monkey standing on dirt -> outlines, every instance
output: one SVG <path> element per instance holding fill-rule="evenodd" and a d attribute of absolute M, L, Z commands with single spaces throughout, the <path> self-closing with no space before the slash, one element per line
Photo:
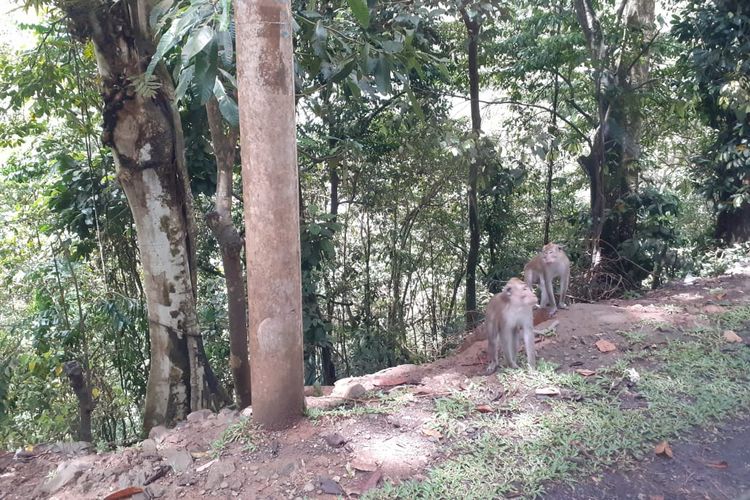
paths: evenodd
<path fill-rule="evenodd" d="M 553 282 L 555 278 L 560 278 L 559 297 L 559 307 L 564 310 L 568 307 L 565 302 L 570 276 L 570 262 L 562 247 L 555 243 L 548 243 L 543 247 L 541 252 L 529 261 L 524 268 L 524 278 L 527 285 L 531 288 L 538 282 L 541 290 L 541 307 L 551 306 L 550 315 L 554 315 L 558 309 L 555 300 Z"/>
<path fill-rule="evenodd" d="M 537 298 L 533 291 L 528 285 L 518 278 L 511 278 L 501 292 L 493 296 L 488 304 L 485 323 L 487 331 L 489 364 L 487 368 L 487 375 L 495 372 L 499 363 L 499 350 L 502 349 L 506 361 L 511 368 L 518 368 L 516 357 L 522 335 L 525 346 L 529 367 L 534 368 L 536 364 L 533 324 L 533 309 L 537 304 Z"/>

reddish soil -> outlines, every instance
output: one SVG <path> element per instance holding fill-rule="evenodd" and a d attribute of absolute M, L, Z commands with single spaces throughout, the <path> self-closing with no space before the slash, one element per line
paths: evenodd
<path fill-rule="evenodd" d="M 485 377 L 486 345 L 481 329 L 469 336 L 455 355 L 424 365 L 402 365 L 370 375 L 338 381 L 333 395 L 346 395 L 348 406 L 368 404 L 383 413 L 324 417 L 317 420 L 302 419 L 294 428 L 283 432 L 254 432 L 246 443 L 241 438 L 224 446 L 219 457 L 211 453 L 211 446 L 240 415 L 227 409 L 216 415 L 198 411 L 174 429 L 157 429 L 150 440 L 117 452 L 91 454 L 70 448 L 61 450 L 41 445 L 30 452 L 0 454 L 0 500 L 43 498 L 61 499 L 102 498 L 131 486 L 144 492 L 129 498 L 334 498 L 330 495 L 355 496 L 383 480 L 421 478 L 432 465 L 444 459 L 441 437 L 429 431 L 435 398 L 468 388 L 472 379 L 481 379 L 488 403 L 503 391 L 496 377 Z M 676 327 L 689 327 L 707 321 L 705 314 L 720 312 L 727 304 L 750 303 L 750 275 L 733 275 L 688 285 L 674 285 L 635 300 L 613 300 L 596 304 L 575 304 L 536 327 L 540 331 L 556 323 L 554 337 L 539 336 L 537 346 L 539 357 L 560 364 L 562 370 L 593 369 L 613 363 L 625 350 L 658 348 L 659 344 L 678 334 Z M 670 462 L 657 457 L 628 472 L 610 472 L 575 489 L 554 489 L 549 498 L 649 498 L 649 494 L 670 498 L 737 498 L 750 489 L 749 419 L 730 424 L 726 443 L 700 444 L 707 437 L 699 432 L 687 442 L 672 444 L 676 457 Z M 309 408 L 331 407 L 336 401 L 334 396 L 307 397 Z M 603 338 L 617 345 L 615 352 L 603 353 L 594 344 Z M 634 342 L 621 332 L 648 332 L 647 340 Z M 705 463 L 727 462 L 727 468 L 712 468 Z M 748 344 L 750 332 L 739 332 Z"/>

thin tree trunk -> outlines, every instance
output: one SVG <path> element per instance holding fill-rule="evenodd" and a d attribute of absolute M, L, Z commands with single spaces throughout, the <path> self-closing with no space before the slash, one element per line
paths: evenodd
<path fill-rule="evenodd" d="M 558 74 L 555 72 L 553 84 L 553 98 L 551 114 L 551 132 L 552 136 L 550 149 L 548 152 L 546 187 L 545 191 L 546 195 L 544 227 L 544 245 L 550 242 L 550 227 L 552 215 L 552 186 L 554 175 L 554 166 L 557 155 L 557 113 L 559 93 L 559 85 Z M 556 26 L 556 35 L 559 35 L 560 27 L 559 22 Z"/>
<path fill-rule="evenodd" d="M 88 377 L 84 374 L 83 369 L 78 361 L 69 361 L 63 364 L 64 373 L 68 376 L 72 388 L 78 400 L 79 408 L 79 424 L 76 436 L 79 441 L 92 442 L 91 415 L 94 409 L 95 405 L 92 395 Z"/>
<path fill-rule="evenodd" d="M 465 315 L 466 328 L 471 329 L 478 323 L 479 317 L 476 301 L 476 273 L 479 257 L 480 231 L 479 224 L 477 194 L 477 187 L 479 167 L 477 158 L 471 158 L 469 165 L 467 200 L 468 204 L 469 242 L 469 249 L 467 257 L 466 278 Z M 476 19 L 470 19 L 465 9 L 461 9 L 461 14 L 468 34 L 468 67 L 470 87 L 471 120 L 474 139 L 478 147 L 481 131 L 481 119 L 479 103 L 478 43 L 480 27 Z"/>
<path fill-rule="evenodd" d="M 243 409 L 251 404 L 251 376 L 248 349 L 247 320 L 247 301 L 241 253 L 243 241 L 232 221 L 232 211 L 233 171 L 236 155 L 236 144 L 239 130 L 235 127 L 225 127 L 219 108 L 218 101 L 212 97 L 206 104 L 206 108 L 212 144 L 217 166 L 217 182 L 215 210 L 206 215 L 207 224 L 218 243 L 221 253 L 227 292 L 230 347 L 230 367 L 232 371 L 238 406 Z"/>
<path fill-rule="evenodd" d="M 292 41 L 293 28 L 290 3 L 271 0 L 238 0 L 236 16 L 237 28 L 237 58 L 246 234 L 253 236 L 246 239 L 248 287 L 253 293 L 249 300 L 249 325 L 253 405 L 253 421 L 268 428 L 285 428 L 301 417 L 304 408 L 302 315 L 299 201 L 294 96 Z"/>
<path fill-rule="evenodd" d="M 331 158 L 328 162 L 330 189 L 330 213 L 333 218 L 333 222 L 336 222 L 338 217 L 339 199 L 338 191 L 340 180 L 338 173 L 338 164 L 339 162 L 337 158 Z M 321 358 L 323 385 L 332 385 L 337 380 L 335 365 L 333 361 L 333 350 L 332 345 L 328 344 L 321 347 Z M 331 293 L 328 298 L 326 306 L 329 324 L 333 325 L 334 307 L 335 294 Z M 328 145 L 331 152 L 336 145 L 337 140 L 333 135 L 332 127 L 329 126 L 329 134 Z M 331 280 L 332 284 L 336 282 L 336 270 L 334 266 L 332 270 Z"/>
<path fill-rule="evenodd" d="M 193 410 L 220 407 L 227 399 L 207 361 L 198 327 L 195 300 L 196 270 L 192 203 L 184 160 L 184 146 L 181 124 L 174 103 L 174 89 L 170 78 L 163 66 L 159 66 L 153 77 L 160 87 L 151 97 L 136 94 L 131 82 L 142 78 L 155 44 L 148 23 L 152 3 L 146 0 L 66 2 L 64 8 L 74 26 L 74 32 L 92 39 L 102 83 L 104 102 L 103 144 L 112 148 L 118 179 L 126 195 L 132 212 L 138 239 L 148 311 L 151 354 L 143 424 L 146 432 L 155 425 L 172 425 Z"/>

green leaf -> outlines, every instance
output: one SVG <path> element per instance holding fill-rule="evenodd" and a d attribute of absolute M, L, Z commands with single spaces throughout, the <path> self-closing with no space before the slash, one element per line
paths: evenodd
<path fill-rule="evenodd" d="M 232 3 L 231 0 L 221 0 L 220 4 L 221 6 L 221 11 L 219 29 L 221 32 L 228 31 L 229 27 Z"/>
<path fill-rule="evenodd" d="M 214 95 L 217 99 L 220 111 L 222 115 L 228 123 L 236 127 L 239 126 L 239 111 L 236 102 L 227 94 L 223 85 L 219 79 L 216 79 L 214 89 Z"/>
<path fill-rule="evenodd" d="M 366 3 L 362 0 L 346 0 L 354 16 L 357 21 L 363 28 L 367 28 L 369 25 L 369 18 L 370 16 L 368 7 Z"/>
<path fill-rule="evenodd" d="M 425 117 L 421 106 L 412 91 L 411 87 L 407 86 L 406 88 L 408 96 L 410 100 L 412 109 L 420 120 L 424 121 Z"/>
<path fill-rule="evenodd" d="M 176 101 L 180 101 L 184 96 L 189 85 L 193 80 L 195 72 L 195 66 L 192 65 L 185 68 L 180 74 L 179 82 L 177 87 L 175 91 L 175 97 Z"/>
<path fill-rule="evenodd" d="M 169 10 L 173 3 L 173 0 L 161 0 L 151 11 L 149 17 L 149 24 L 152 29 L 156 27 L 159 21 L 159 19 L 163 14 Z"/>
<path fill-rule="evenodd" d="M 187 63 L 191 59 L 199 52 L 203 50 L 214 38 L 214 30 L 209 26 L 204 26 L 197 31 L 191 34 L 182 49 L 181 56 L 183 63 Z"/>
<path fill-rule="evenodd" d="M 390 67 L 388 60 L 381 55 L 377 60 L 374 70 L 375 82 L 379 92 L 386 94 L 390 93 L 391 88 Z"/>
<path fill-rule="evenodd" d="M 231 34 L 229 31 L 224 30 L 220 31 L 216 34 L 218 40 L 221 51 L 222 61 L 225 66 L 231 66 L 233 61 L 234 56 L 233 49 L 233 42 Z"/>
<path fill-rule="evenodd" d="M 381 43 L 381 46 L 386 53 L 390 54 L 394 54 L 402 51 L 403 47 L 403 43 L 396 41 L 386 40 Z"/>

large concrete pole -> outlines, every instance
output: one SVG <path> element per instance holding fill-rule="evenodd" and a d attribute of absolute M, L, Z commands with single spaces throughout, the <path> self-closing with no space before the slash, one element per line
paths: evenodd
<path fill-rule="evenodd" d="M 289 0 L 237 0 L 237 61 L 247 260 L 248 301 L 253 420 L 266 428 L 277 429 L 287 427 L 302 415 L 304 406 L 300 240 L 292 40 L 292 18 Z"/>

